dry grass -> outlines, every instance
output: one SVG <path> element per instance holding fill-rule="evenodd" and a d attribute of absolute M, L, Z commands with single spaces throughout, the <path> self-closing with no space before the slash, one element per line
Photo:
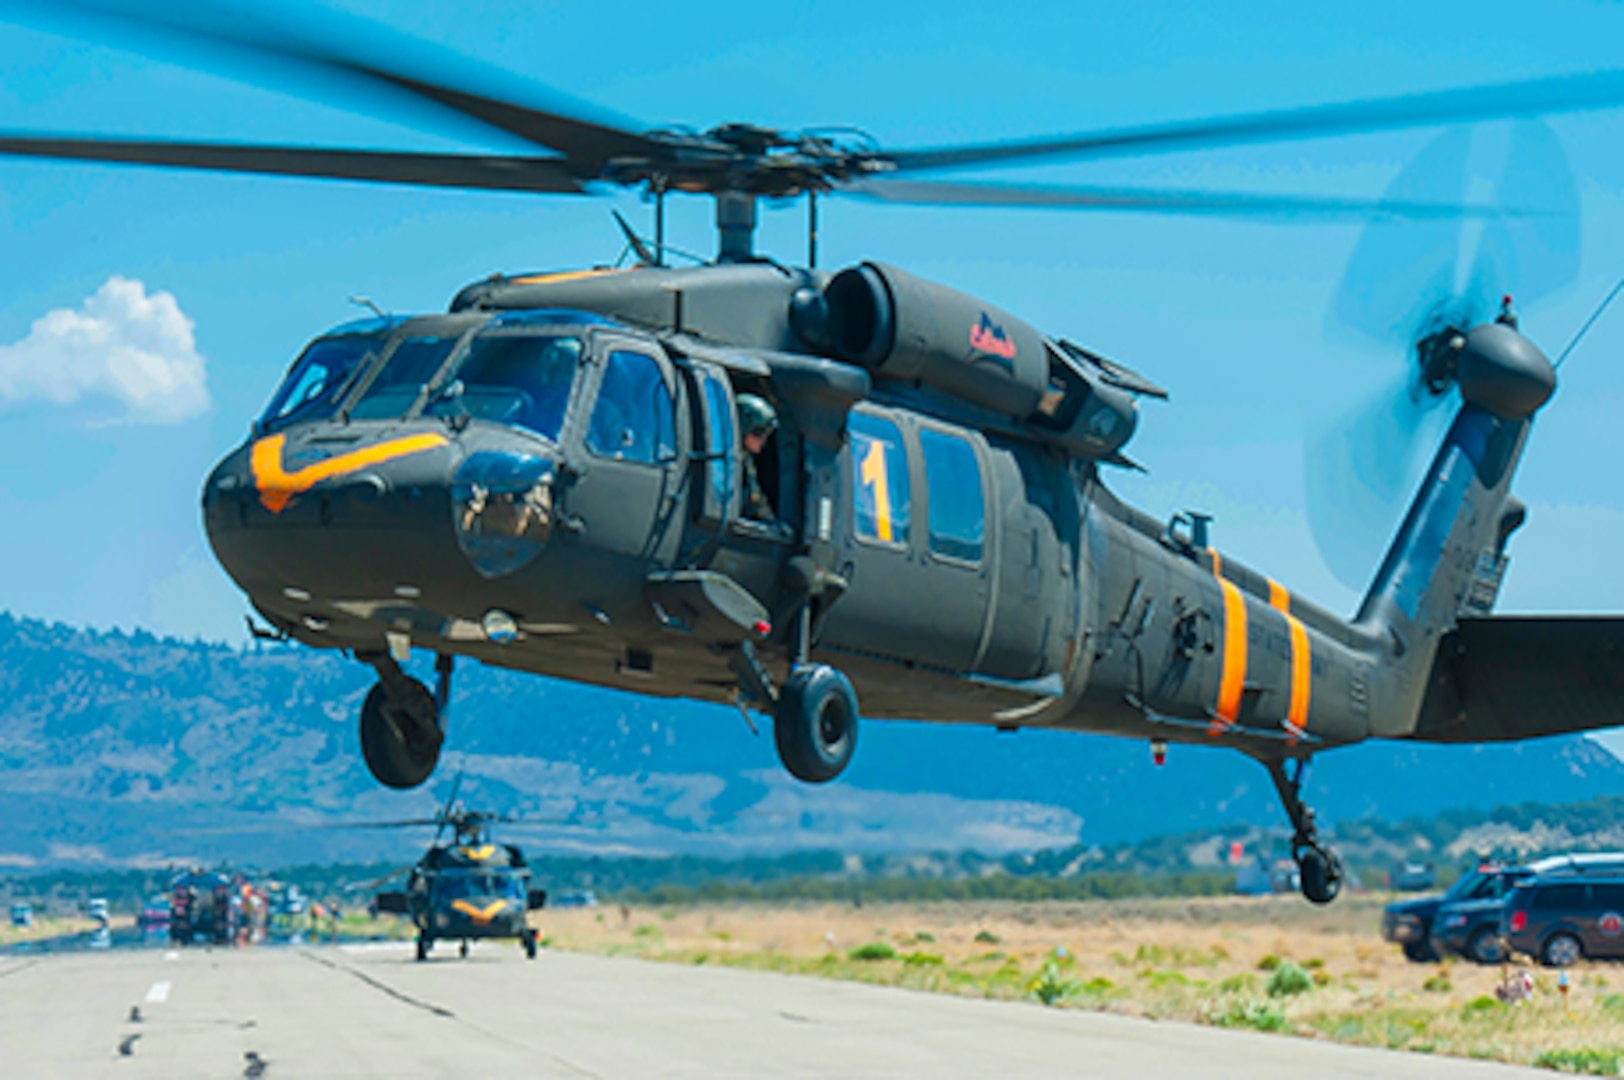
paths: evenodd
<path fill-rule="evenodd" d="M 1024 904 L 1011 903 L 802 906 L 731 905 L 646 909 L 605 908 L 546 911 L 538 921 L 552 947 L 610 955 L 623 954 L 681 963 L 723 964 L 993 998 L 1046 1000 L 1056 1006 L 1278 1031 L 1363 1045 L 1605 1071 L 1624 1039 L 1624 971 L 1592 964 L 1570 970 L 1567 999 L 1558 992 L 1556 973 L 1533 968 L 1537 987 L 1530 1002 L 1504 1006 L 1492 996 L 1503 972 L 1466 963 L 1412 964 L 1378 936 L 1382 897 L 1352 896 L 1322 910 L 1288 897 Z"/>

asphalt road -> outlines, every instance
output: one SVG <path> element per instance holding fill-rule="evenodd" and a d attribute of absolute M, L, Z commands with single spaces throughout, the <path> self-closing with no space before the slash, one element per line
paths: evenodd
<path fill-rule="evenodd" d="M 976 1077 L 1041 1076 L 1119 1077 L 1172 1076 L 1257 1080 L 1535 1077 L 1549 1074 L 1459 1060 L 1343 1047 L 1321 1042 L 735 970 L 689 967 L 548 952 L 529 963 L 514 946 L 488 942 L 463 961 L 449 948 L 426 964 L 413 962 L 410 944 L 231 950 L 138 950 L 0 957 L 0 1074 L 10 1077 L 388 1078 L 885 1076 Z"/>

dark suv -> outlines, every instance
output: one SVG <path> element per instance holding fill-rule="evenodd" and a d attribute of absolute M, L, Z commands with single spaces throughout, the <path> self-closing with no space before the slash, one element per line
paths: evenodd
<path fill-rule="evenodd" d="M 1513 890 L 1505 904 L 1502 919 L 1502 934 L 1511 949 L 1534 957 L 1547 966 L 1566 967 L 1583 958 L 1604 959 L 1624 958 L 1624 874 L 1587 874 L 1579 881 L 1571 875 L 1543 876 L 1524 883 Z"/>
<path fill-rule="evenodd" d="M 1527 867 L 1483 864 L 1464 874 L 1445 894 L 1392 903 L 1384 911 L 1383 938 L 1400 944 L 1406 957 L 1419 963 L 1438 960 L 1440 946 L 1446 951 L 1459 951 L 1477 960 L 1479 955 L 1467 951 L 1469 946 L 1483 947 L 1485 941 L 1497 947 L 1499 903 L 1516 884 L 1534 877 L 1534 870 Z M 1460 932 L 1442 940 L 1437 936 L 1444 923 L 1469 912 L 1469 918 L 1449 928 Z M 1480 913 L 1485 909 L 1492 910 L 1492 917 L 1483 920 Z"/>

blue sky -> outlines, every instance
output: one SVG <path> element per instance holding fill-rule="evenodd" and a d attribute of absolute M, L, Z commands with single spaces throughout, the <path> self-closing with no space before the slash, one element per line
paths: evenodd
<path fill-rule="evenodd" d="M 362 293 L 393 311 L 440 310 L 461 284 L 494 271 L 565 268 L 610 261 L 620 249 L 609 209 L 646 223 L 649 211 L 634 197 L 582 199 L 467 194 L 0 159 L 0 522 L 5 522 L 0 608 L 65 621 L 240 640 L 244 603 L 211 560 L 196 514 L 199 485 L 211 463 L 240 441 L 292 356 L 313 335 L 356 314 L 346 298 Z M 853 124 L 895 148 L 1060 132 L 1588 71 L 1616 64 L 1624 41 L 1624 3 L 1520 4 L 1028 4 L 1016 9 L 949 3 L 688 4 L 481 2 L 442 4 L 349 0 L 338 11 L 409 31 L 478 67 L 541 82 L 652 126 L 746 120 L 785 127 Z M 1170 404 L 1147 403 L 1131 453 L 1151 471 L 1114 481 L 1124 494 L 1158 516 L 1188 506 L 1215 513 L 1218 546 L 1337 610 L 1351 610 L 1357 595 L 1324 567 L 1307 528 L 1303 499 L 1306 446 L 1396 370 L 1402 341 L 1384 349 L 1327 332 L 1327 312 L 1361 229 L 1352 223 L 1282 224 L 1173 217 L 885 207 L 844 199 L 824 209 L 823 264 L 882 258 L 973 293 L 1136 367 L 1174 391 Z M 311 99 L 311 84 L 251 71 L 252 83 L 230 79 L 229 63 L 103 31 L 87 41 L 47 28 L 0 0 L 0 130 L 228 139 L 412 149 L 524 149 L 451 123 L 429 130 Z M 1502 599 L 1510 611 L 1624 611 L 1624 576 L 1615 563 L 1624 507 L 1616 466 L 1624 454 L 1624 309 L 1594 330 L 1540 421 L 1516 488 L 1531 509 Z M 999 173 L 999 177 L 1376 196 L 1437 131 L 1320 140 Z M 1579 277 L 1524 313 L 1524 329 L 1554 355 L 1624 270 L 1624 109 L 1550 119 L 1579 181 Z M 81 368 L 71 346 L 86 324 L 136 313 L 157 369 Z M 799 208 L 767 209 L 760 246 L 790 261 L 804 252 Z M 674 243 L 710 250 L 709 203 L 685 199 L 671 211 Z M 1481 128 L 1478 155 L 1492 155 L 1505 125 Z"/>

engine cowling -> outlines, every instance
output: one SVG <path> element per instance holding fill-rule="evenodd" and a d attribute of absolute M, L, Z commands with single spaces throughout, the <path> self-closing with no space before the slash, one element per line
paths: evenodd
<path fill-rule="evenodd" d="M 917 382 L 1012 419 L 1033 437 L 1058 446 L 1073 456 L 1097 459 L 1107 457 L 1125 445 L 1136 429 L 1137 409 L 1131 394 L 1107 383 L 1096 366 L 1009 313 L 954 289 L 923 280 L 884 263 L 866 262 L 836 273 L 821 293 L 801 297 L 792 319 L 806 338 L 845 361 L 861 365 L 881 378 Z"/>
<path fill-rule="evenodd" d="M 947 287 L 926 281 L 886 264 L 866 262 L 837 273 L 825 288 L 828 345 L 840 359 L 856 363 L 885 378 L 917 381 L 1021 421 L 1036 410 L 1048 385 L 1048 357 L 1043 335 L 1025 323 L 991 305 Z"/>

